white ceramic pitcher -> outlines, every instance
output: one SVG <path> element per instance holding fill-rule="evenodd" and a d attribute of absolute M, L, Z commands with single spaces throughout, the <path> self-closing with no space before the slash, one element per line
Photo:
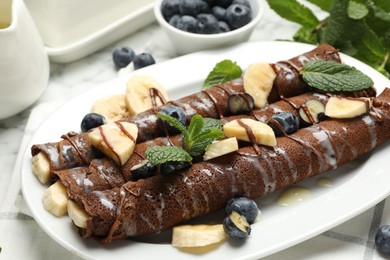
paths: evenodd
<path fill-rule="evenodd" d="M 49 75 L 49 63 L 47 54 L 39 34 L 24 4 L 23 0 L 0 0 L 0 119 L 6 118 L 22 111 L 35 102 L 41 95 L 47 86 Z"/>

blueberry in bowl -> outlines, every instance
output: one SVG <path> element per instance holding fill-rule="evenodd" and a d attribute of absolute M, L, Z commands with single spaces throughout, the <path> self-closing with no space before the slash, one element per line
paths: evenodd
<path fill-rule="evenodd" d="M 234 45 L 248 40 L 251 34 L 263 15 L 264 2 L 257 0 L 160 0 L 156 0 L 154 11 L 157 20 L 171 41 L 177 54 L 185 54 L 201 50 L 212 49 Z"/>

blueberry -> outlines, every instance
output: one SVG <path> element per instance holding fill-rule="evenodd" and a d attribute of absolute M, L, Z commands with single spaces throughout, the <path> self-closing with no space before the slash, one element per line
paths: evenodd
<path fill-rule="evenodd" d="M 163 0 L 161 4 L 161 12 L 165 20 L 167 21 L 171 20 L 169 19 L 176 14 L 179 14 L 179 0 Z"/>
<path fill-rule="evenodd" d="M 220 33 L 229 32 L 230 30 L 229 26 L 224 22 L 223 21 L 219 21 L 218 23 L 219 27 L 219 31 Z"/>
<path fill-rule="evenodd" d="M 134 69 L 136 70 L 150 65 L 155 64 L 155 61 L 153 57 L 150 53 L 142 53 L 140 54 L 135 56 L 133 63 L 134 63 Z"/>
<path fill-rule="evenodd" d="M 219 20 L 223 20 L 226 12 L 226 9 L 222 7 L 218 6 L 213 6 L 211 10 L 212 14 Z"/>
<path fill-rule="evenodd" d="M 225 20 L 229 26 L 232 30 L 240 28 L 250 22 L 252 18 L 251 11 L 251 9 L 244 5 L 238 4 L 231 4 L 227 9 L 225 15 Z"/>
<path fill-rule="evenodd" d="M 251 8 L 250 4 L 248 0 L 233 0 L 232 4 L 239 4 L 247 6 L 249 8 Z"/>
<path fill-rule="evenodd" d="M 184 111 L 180 108 L 175 106 L 164 106 L 159 113 L 167 115 L 172 117 L 178 120 L 184 126 L 186 126 L 186 115 Z M 169 135 L 174 135 L 179 133 L 180 131 L 165 121 L 161 119 L 158 120 L 159 125 L 162 129 L 167 131 Z"/>
<path fill-rule="evenodd" d="M 254 105 L 254 100 L 252 96 L 250 94 L 246 93 L 243 93 L 239 94 L 233 94 L 228 97 L 228 108 L 231 114 L 234 115 L 246 113 L 248 113 L 253 109 Z"/>
<path fill-rule="evenodd" d="M 119 47 L 115 49 L 113 53 L 113 61 L 116 67 L 119 68 L 123 68 L 125 67 L 132 62 L 135 56 L 135 53 L 131 48 L 127 47 Z"/>
<path fill-rule="evenodd" d="M 220 7 L 226 8 L 232 4 L 232 0 L 216 0 L 215 5 L 222 6 Z"/>
<path fill-rule="evenodd" d="M 375 236 L 375 243 L 377 250 L 381 253 L 386 255 L 390 255 L 390 225 L 382 225 L 378 230 Z"/>
<path fill-rule="evenodd" d="M 204 13 L 197 15 L 197 17 L 196 17 L 198 21 L 197 25 L 198 27 L 198 33 L 205 34 L 212 34 L 219 33 L 219 27 L 217 18 L 214 15 L 210 14 L 204 14 Z"/>
<path fill-rule="evenodd" d="M 196 18 L 193 17 L 188 15 L 183 15 L 177 22 L 177 28 L 184 31 L 193 33 L 197 33 L 197 22 Z"/>
<path fill-rule="evenodd" d="M 105 117 L 99 114 L 95 113 L 89 113 L 85 115 L 81 122 L 81 130 L 82 132 L 86 132 L 94 128 L 102 125 L 106 123 L 107 123 L 107 121 Z"/>
<path fill-rule="evenodd" d="M 251 224 L 254 222 L 259 212 L 256 202 L 248 198 L 244 197 L 237 197 L 239 198 L 234 198 L 229 200 L 225 209 L 226 214 L 230 215 L 230 212 L 235 211 L 246 218 L 247 222 Z"/>
<path fill-rule="evenodd" d="M 187 15 L 193 16 L 194 17 L 199 14 L 202 13 L 209 13 L 210 11 L 210 9 L 207 3 L 208 2 L 206 2 L 202 0 L 181 0 L 179 6 L 180 13 L 182 16 Z"/>
<path fill-rule="evenodd" d="M 245 217 L 244 217 L 235 211 L 231 211 L 228 216 L 224 219 L 223 223 L 223 227 L 225 231 L 231 238 L 238 239 L 243 239 L 247 237 L 250 233 L 251 232 L 251 228 Z"/>
<path fill-rule="evenodd" d="M 294 115 L 290 112 L 282 112 L 275 115 L 269 120 L 268 125 L 272 128 L 275 133 L 276 136 L 280 136 L 284 134 L 283 133 L 289 134 L 293 133 L 299 129 L 299 119 Z"/>
<path fill-rule="evenodd" d="M 163 175 L 169 175 L 176 172 L 187 169 L 188 168 L 191 166 L 190 162 L 180 161 L 167 161 L 169 162 L 162 163 L 160 166 L 160 173 Z"/>
<path fill-rule="evenodd" d="M 147 160 L 144 160 L 134 166 L 130 169 L 131 175 L 132 180 L 135 181 L 153 176 L 156 171 L 157 167 L 153 165 Z"/>
<path fill-rule="evenodd" d="M 180 18 L 180 15 L 173 15 L 169 20 L 169 24 L 175 27 L 177 27 L 178 22 Z"/>

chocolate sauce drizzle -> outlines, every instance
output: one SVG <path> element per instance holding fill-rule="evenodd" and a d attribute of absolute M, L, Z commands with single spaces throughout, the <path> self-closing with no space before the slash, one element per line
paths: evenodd
<path fill-rule="evenodd" d="M 221 119 L 224 117 L 224 113 L 221 110 L 217 104 L 218 104 L 218 102 L 216 98 L 206 89 L 201 91 L 206 94 L 209 98 L 212 103 L 213 103 L 216 110 L 219 118 Z M 228 96 L 232 94 L 235 94 L 235 92 L 231 91 L 222 85 L 216 85 L 212 87 L 214 88 L 218 88 L 225 92 Z"/>
<path fill-rule="evenodd" d="M 158 106 L 157 102 L 159 99 L 162 104 L 166 104 L 166 100 L 163 96 L 162 94 L 158 89 L 154 88 L 150 88 L 149 91 L 149 92 L 151 99 L 153 108 Z"/>
<path fill-rule="evenodd" d="M 102 137 L 103 141 L 107 146 L 114 154 L 120 164 L 122 164 L 119 154 L 117 153 L 112 145 L 108 140 L 107 137 L 104 132 L 102 126 L 101 126 L 97 129 L 99 129 L 99 132 Z M 134 137 L 126 130 L 120 122 L 115 122 L 115 123 L 121 131 L 123 133 L 132 141 L 135 143 L 136 143 L 136 141 Z"/>
<path fill-rule="evenodd" d="M 323 161 L 330 165 L 326 159 L 325 155 L 311 145 L 293 136 L 287 134 L 281 124 L 277 121 L 272 118 L 268 120 L 267 124 L 271 122 L 281 131 L 283 136 L 292 140 L 298 143 L 315 154 Z M 261 149 L 256 143 L 256 139 L 253 133 L 249 127 L 240 120 L 237 122 L 245 129 L 250 140 L 253 144 L 253 147 L 256 153 L 257 154 L 250 154 L 239 152 L 237 152 L 241 155 L 252 156 L 259 156 L 261 153 Z M 332 149 L 335 153 L 336 161 L 338 157 L 339 157 L 335 146 L 330 133 L 322 127 L 318 126 L 318 129 L 323 131 L 328 136 Z M 301 108 L 296 104 L 289 98 L 281 97 L 281 99 L 287 103 L 293 108 L 297 111 Z M 300 106 L 304 108 L 306 114 L 307 112 L 308 117 L 312 124 L 316 123 L 313 117 L 304 104 Z M 258 117 L 254 116 L 256 120 L 261 121 Z"/>

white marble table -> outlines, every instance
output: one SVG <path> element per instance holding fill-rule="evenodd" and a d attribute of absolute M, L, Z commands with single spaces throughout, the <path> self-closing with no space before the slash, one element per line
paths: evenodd
<path fill-rule="evenodd" d="M 0 120 L 0 164 L 1 168 L 0 179 L 0 207 L 4 201 L 5 195 L 8 188 L 28 117 L 32 109 L 39 104 L 52 101 L 60 104 L 88 89 L 92 88 L 117 76 L 118 72 L 114 67 L 111 56 L 113 48 L 125 45 L 133 47 L 138 52 L 151 50 L 158 63 L 175 57 L 164 47 L 166 41 L 158 25 L 155 23 L 105 48 L 94 54 L 75 62 L 67 64 L 51 64 L 51 70 L 49 83 L 47 89 L 38 101 L 28 109 L 17 115 L 4 120 Z M 380 257 L 374 250 L 373 241 L 373 226 L 377 228 L 379 224 L 371 220 L 373 215 L 378 214 L 378 210 L 382 213 L 387 204 L 383 203 L 351 221 L 363 227 L 353 233 L 343 232 L 349 228 L 344 225 L 321 235 L 291 249 L 271 256 L 270 259 L 327 259 L 343 257 L 345 260 L 354 255 L 354 259 L 372 259 Z M 31 259 L 51 259 L 59 252 L 59 259 L 78 258 L 59 246 L 40 230 L 40 234 L 20 237 L 20 242 L 21 250 L 31 250 L 31 254 L 18 252 L 9 252 L 5 246 L 0 243 L 0 247 L 3 247 L 3 252 L 0 252 L 0 260 L 4 254 L 7 259 L 18 259 L 29 255 Z M 249 41 L 291 39 L 294 33 L 299 27 L 280 18 L 266 6 L 264 17 L 257 27 Z M 368 218 L 372 222 L 367 223 L 363 221 Z M 43 245 L 48 245 L 41 249 L 36 248 Z M 7 232 L 14 232 L 4 227 Z M 43 241 L 32 241 L 38 238 Z M 3 215 L 0 219 L 8 217 Z M 362 228 L 367 226 L 371 228 Z"/>

